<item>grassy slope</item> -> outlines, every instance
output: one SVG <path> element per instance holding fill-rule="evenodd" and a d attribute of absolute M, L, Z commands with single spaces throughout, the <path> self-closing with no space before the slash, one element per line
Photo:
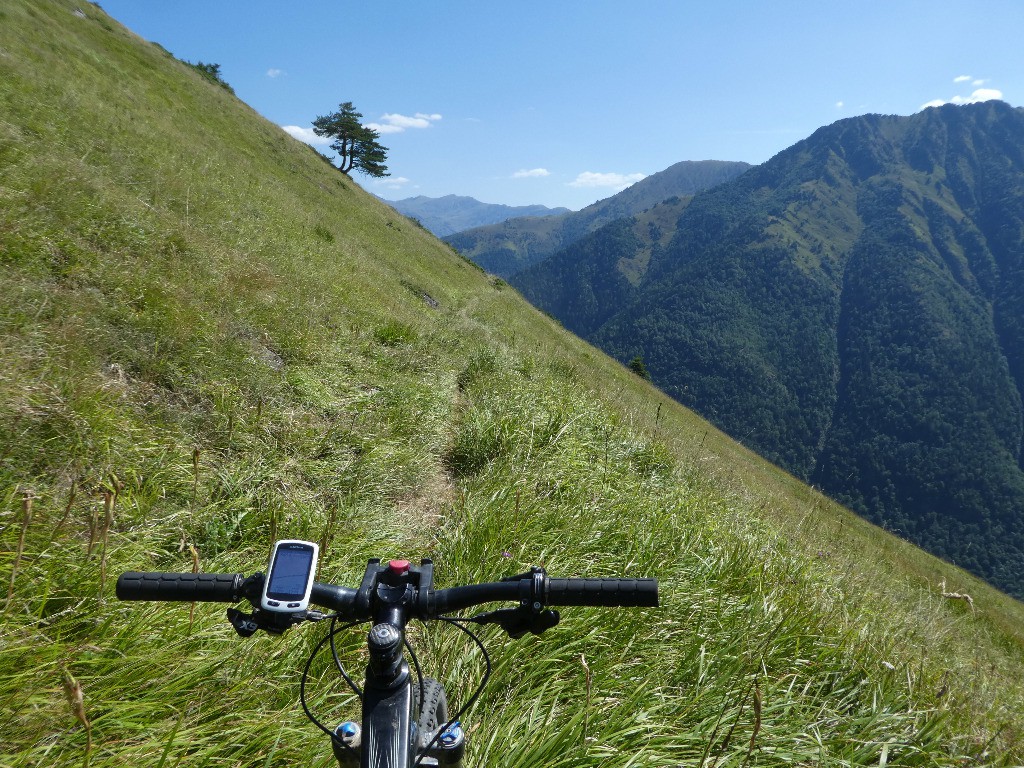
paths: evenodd
<path fill-rule="evenodd" d="M 511 643 L 492 636 L 496 676 L 471 718 L 473 764 L 512 766 L 661 766 L 683 764 L 955 765 L 1024 762 L 1022 606 L 847 514 L 749 453 L 526 306 L 519 297 L 328 167 L 313 153 L 158 48 L 134 38 L 92 6 L 24 0 L 0 10 L 0 306 L 0 568 L 11 588 L 0 626 L 1 765 L 81 765 L 88 739 L 64 698 L 64 674 L 81 684 L 91 728 L 90 765 L 329 765 L 329 751 L 296 710 L 297 670 L 320 634 L 310 627 L 279 639 L 237 640 L 215 606 L 121 605 L 111 598 L 114 575 L 125 569 L 190 570 L 195 554 L 203 570 L 255 571 L 275 534 L 325 540 L 323 577 L 351 584 L 368 556 L 434 555 L 440 584 L 499 576 L 541 561 L 559 575 L 645 573 L 662 578 L 664 608 L 655 612 L 565 610 L 562 625 L 542 637 Z M 450 680 L 458 701 L 480 660 L 444 631 L 418 632 L 423 662 Z M 313 707 L 331 721 L 353 715 L 350 699 L 319 663 Z M 950 591 L 970 591 L 977 610 L 938 594 L 943 577 Z"/>

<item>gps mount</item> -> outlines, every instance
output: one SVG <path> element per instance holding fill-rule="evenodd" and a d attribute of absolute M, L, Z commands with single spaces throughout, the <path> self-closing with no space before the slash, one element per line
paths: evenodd
<path fill-rule="evenodd" d="M 318 621 L 326 617 L 321 611 L 311 610 L 289 613 L 273 612 L 256 608 L 249 614 L 234 608 L 226 609 L 227 619 L 240 637 L 247 638 L 261 630 L 273 635 L 281 635 L 291 627 L 306 621 Z M 252 603 L 254 600 L 257 604 L 262 591 L 265 577 L 263 573 L 255 573 L 242 583 L 239 593 Z"/>

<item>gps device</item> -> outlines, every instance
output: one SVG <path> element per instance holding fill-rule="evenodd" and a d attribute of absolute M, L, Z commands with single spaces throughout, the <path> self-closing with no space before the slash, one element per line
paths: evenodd
<path fill-rule="evenodd" d="M 279 540 L 273 546 L 259 606 L 265 610 L 276 612 L 299 612 L 307 609 L 318 562 L 318 544 L 310 542 L 297 540 Z"/>

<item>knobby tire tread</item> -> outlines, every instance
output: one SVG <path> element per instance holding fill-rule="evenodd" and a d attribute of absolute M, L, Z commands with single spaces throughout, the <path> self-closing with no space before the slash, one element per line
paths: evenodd
<path fill-rule="evenodd" d="M 424 700 L 417 708 L 419 713 L 417 723 L 421 733 L 427 733 L 432 734 L 448 721 L 448 710 L 445 690 L 441 683 L 435 679 L 427 677 L 423 679 L 424 695 Z M 415 698 L 419 699 L 419 693 L 417 689 Z"/>

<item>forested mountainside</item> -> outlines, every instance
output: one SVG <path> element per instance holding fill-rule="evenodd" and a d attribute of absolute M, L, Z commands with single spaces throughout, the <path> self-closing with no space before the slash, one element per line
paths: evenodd
<path fill-rule="evenodd" d="M 1024 361 L 1024 110 L 999 102 L 928 109 L 910 117 L 867 115 L 829 125 L 736 180 L 700 194 L 682 211 L 669 244 L 652 248 L 638 219 L 616 222 L 512 280 L 530 300 L 623 361 L 641 355 L 655 383 L 757 451 L 880 524 L 981 575 L 1019 597 L 1024 595 L 1024 470 L 1022 464 Z M 646 269 L 639 275 L 637 255 L 646 252 Z"/>
<path fill-rule="evenodd" d="M 458 251 L 492 273 L 506 278 L 548 257 L 608 223 L 637 214 L 671 197 L 687 197 L 736 177 L 752 166 L 743 162 L 717 161 L 683 161 L 645 178 L 613 196 L 595 203 L 579 211 L 542 219 L 517 219 L 460 232 L 444 239 Z"/>
<path fill-rule="evenodd" d="M 512 206 L 482 202 L 471 197 L 452 195 L 435 198 L 419 196 L 386 202 L 402 214 L 417 220 L 432 233 L 440 237 L 468 229 L 503 222 L 509 219 L 521 217 L 550 216 L 570 213 L 569 209 L 563 207 L 552 208 L 542 205 Z"/>

